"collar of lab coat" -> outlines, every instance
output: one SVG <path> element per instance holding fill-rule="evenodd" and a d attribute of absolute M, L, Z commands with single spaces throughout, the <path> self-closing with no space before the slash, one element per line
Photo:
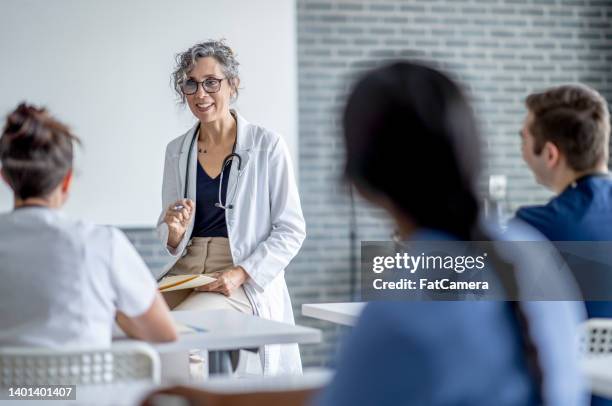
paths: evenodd
<path fill-rule="evenodd" d="M 251 148 L 254 144 L 254 132 L 252 127 L 249 122 L 236 111 L 232 108 L 231 113 L 236 117 L 237 123 L 237 139 L 235 152 L 241 156 L 241 169 L 244 170 L 249 162 Z M 191 143 L 196 133 L 199 123 L 196 122 L 194 125 L 185 135 L 182 143 L 181 152 L 179 156 L 179 177 L 181 181 L 181 185 L 185 185 L 185 173 L 187 162 L 187 157 Z M 188 199 L 189 198 L 195 201 L 196 197 L 196 175 L 198 155 L 197 154 L 197 148 L 194 147 L 191 152 L 189 175 Z M 237 168 L 237 161 L 233 159 L 231 165 L 227 191 L 234 191 L 234 185 L 237 180 L 238 173 Z"/>
<path fill-rule="evenodd" d="M 242 155 L 239 151 L 250 151 L 251 148 L 254 142 L 252 133 L 249 122 L 235 110 L 231 109 L 231 113 L 236 117 L 237 123 L 237 133 L 236 152 Z M 199 123 L 197 121 L 192 128 L 185 134 L 185 139 L 182 145 L 181 153 L 185 155 L 188 151 L 192 140 L 198 128 Z"/>

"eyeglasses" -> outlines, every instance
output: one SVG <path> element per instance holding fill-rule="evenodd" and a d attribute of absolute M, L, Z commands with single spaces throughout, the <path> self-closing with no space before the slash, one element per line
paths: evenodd
<path fill-rule="evenodd" d="M 201 85 L 206 93 L 217 93 L 220 89 L 221 83 L 225 78 L 218 79 L 216 78 L 208 78 L 200 82 L 190 78 L 184 82 L 181 86 L 182 92 L 186 95 L 192 95 L 196 93 L 198 89 L 199 85 Z"/>

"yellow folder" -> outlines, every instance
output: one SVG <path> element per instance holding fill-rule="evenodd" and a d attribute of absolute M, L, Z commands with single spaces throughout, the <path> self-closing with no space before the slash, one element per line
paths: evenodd
<path fill-rule="evenodd" d="M 159 292 L 168 292 L 177 290 L 188 289 L 192 289 L 211 283 L 217 279 L 204 275 L 199 275 L 176 275 L 164 277 L 158 284 Z"/>

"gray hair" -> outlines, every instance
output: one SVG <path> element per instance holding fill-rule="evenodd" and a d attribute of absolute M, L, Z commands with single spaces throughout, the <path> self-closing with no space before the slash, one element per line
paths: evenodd
<path fill-rule="evenodd" d="M 185 51 L 176 55 L 176 65 L 172 75 L 172 82 L 175 92 L 177 93 L 180 105 L 186 103 L 186 98 L 181 89 L 181 85 L 188 79 L 188 74 L 194 67 L 198 59 L 204 57 L 214 57 L 221 65 L 229 84 L 233 87 L 234 93 L 232 100 L 234 102 L 238 95 L 238 89 L 239 75 L 238 68 L 239 64 L 231 48 L 225 44 L 225 40 L 210 40 L 200 43 L 194 45 Z"/>

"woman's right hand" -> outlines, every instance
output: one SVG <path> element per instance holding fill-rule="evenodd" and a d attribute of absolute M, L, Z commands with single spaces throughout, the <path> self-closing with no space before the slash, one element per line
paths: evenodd
<path fill-rule="evenodd" d="M 194 202 L 189 199 L 180 199 L 170 205 L 165 212 L 164 221 L 168 226 L 169 232 L 167 245 L 173 249 L 178 246 L 184 235 L 194 210 Z"/>

